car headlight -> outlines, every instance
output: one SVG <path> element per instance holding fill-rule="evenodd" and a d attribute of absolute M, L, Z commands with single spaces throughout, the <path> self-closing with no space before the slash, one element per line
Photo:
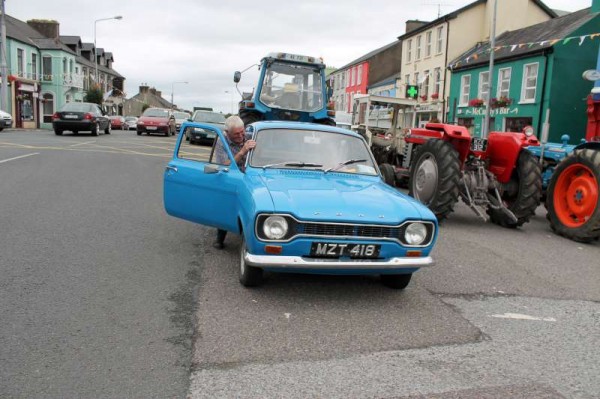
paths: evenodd
<path fill-rule="evenodd" d="M 288 228 L 288 224 L 285 218 L 281 216 L 275 215 L 266 218 L 263 223 L 263 232 L 268 239 L 274 239 L 272 240 L 282 239 L 287 234 Z"/>
<path fill-rule="evenodd" d="M 144 122 L 142 121 L 138 121 L 137 124 L 140 125 L 144 125 Z"/>
<path fill-rule="evenodd" d="M 404 235 L 405 240 L 407 244 L 412 245 L 420 245 L 426 240 L 427 236 L 427 228 L 423 223 L 415 222 L 416 223 L 411 223 L 406 227 Z"/>
<path fill-rule="evenodd" d="M 195 128 L 193 129 L 195 133 L 205 133 L 205 130 L 201 128 Z"/>
<path fill-rule="evenodd" d="M 534 133 L 534 128 L 531 126 L 527 126 L 523 129 L 523 133 L 528 137 L 532 136 Z"/>

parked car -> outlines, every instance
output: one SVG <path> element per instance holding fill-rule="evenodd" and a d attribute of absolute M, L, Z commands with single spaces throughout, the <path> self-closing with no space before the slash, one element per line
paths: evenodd
<path fill-rule="evenodd" d="M 196 110 L 189 121 L 207 124 L 213 126 L 223 129 L 226 117 L 223 114 L 209 111 Z M 205 143 L 212 144 L 216 136 L 215 132 L 211 130 L 208 130 L 196 127 L 188 127 L 185 131 L 186 139 L 192 143 Z"/>
<path fill-rule="evenodd" d="M 166 136 L 173 135 L 175 134 L 175 118 L 171 110 L 162 108 L 147 108 L 137 121 L 137 134 L 140 135 L 144 133 L 148 134 L 153 133 L 160 133 Z"/>
<path fill-rule="evenodd" d="M 111 123 L 109 119 L 97 104 L 93 103 L 77 102 L 71 102 L 65 104 L 59 111 L 53 114 L 52 119 L 53 128 L 56 135 L 62 135 L 64 131 L 71 131 L 76 134 L 81 131 L 90 131 L 92 135 L 98 135 L 99 131 L 104 131 L 105 134 L 111 134 Z"/>
<path fill-rule="evenodd" d="M 11 128 L 12 126 L 12 116 L 8 113 L 4 111 L 0 110 L 0 131 L 1 131 L 5 128 Z"/>
<path fill-rule="evenodd" d="M 224 145 L 229 157 L 230 165 L 218 164 L 214 153 L 194 148 L 179 137 L 172 160 L 168 163 L 164 176 L 164 202 L 167 213 L 179 218 L 240 234 L 242 239 L 239 251 L 239 280 L 245 287 L 261 284 L 263 271 L 326 274 L 380 274 L 383 284 L 401 290 L 408 285 L 414 272 L 433 263 L 430 253 L 437 238 L 437 219 L 428 208 L 385 183 L 367 144 L 361 136 L 348 130 L 317 124 L 276 121 L 252 123 L 248 128 L 257 145 L 247 156 L 244 173 L 236 165 L 221 129 L 207 124 L 187 122 L 190 126 L 212 131 Z"/>
<path fill-rule="evenodd" d="M 188 112 L 176 111 L 173 112 L 175 118 L 176 126 L 176 132 L 178 133 L 180 129 L 182 123 L 189 119 L 191 116 Z"/>
<path fill-rule="evenodd" d="M 127 130 L 128 128 L 125 118 L 122 116 L 114 115 L 116 116 L 110 116 L 111 124 L 112 129 Z"/>
<path fill-rule="evenodd" d="M 136 130 L 137 128 L 137 122 L 138 118 L 134 116 L 126 116 L 125 119 L 126 125 L 127 123 L 128 130 Z"/>

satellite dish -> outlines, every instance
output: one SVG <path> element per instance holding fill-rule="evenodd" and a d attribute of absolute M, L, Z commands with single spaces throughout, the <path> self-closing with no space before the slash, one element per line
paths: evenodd
<path fill-rule="evenodd" d="M 600 71 L 596 70 L 585 70 L 587 71 L 583 72 L 582 77 L 586 80 L 591 81 L 595 81 L 600 80 Z"/>

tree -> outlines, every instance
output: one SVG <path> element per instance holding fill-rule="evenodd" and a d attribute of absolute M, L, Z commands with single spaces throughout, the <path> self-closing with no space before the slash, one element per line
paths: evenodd
<path fill-rule="evenodd" d="M 102 89 L 97 85 L 92 85 L 88 90 L 85 95 L 84 100 L 86 102 L 95 103 L 99 105 L 102 105 L 104 93 Z"/>

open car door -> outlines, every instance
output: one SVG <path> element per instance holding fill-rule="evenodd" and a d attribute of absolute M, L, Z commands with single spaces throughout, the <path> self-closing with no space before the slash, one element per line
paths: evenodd
<path fill-rule="evenodd" d="M 197 223 L 230 231 L 237 231 L 238 201 L 237 191 L 244 174 L 239 169 L 234 160 L 231 152 L 223 133 L 219 128 L 202 123 L 186 122 L 182 126 L 175 148 L 173 158 L 166 167 L 164 175 L 164 202 L 165 210 L 169 215 Z M 214 132 L 218 135 L 213 143 L 212 147 L 195 145 L 186 141 L 186 129 L 201 129 Z M 219 139 L 223 144 L 230 161 L 229 165 L 218 164 L 215 152 L 215 147 Z"/>

